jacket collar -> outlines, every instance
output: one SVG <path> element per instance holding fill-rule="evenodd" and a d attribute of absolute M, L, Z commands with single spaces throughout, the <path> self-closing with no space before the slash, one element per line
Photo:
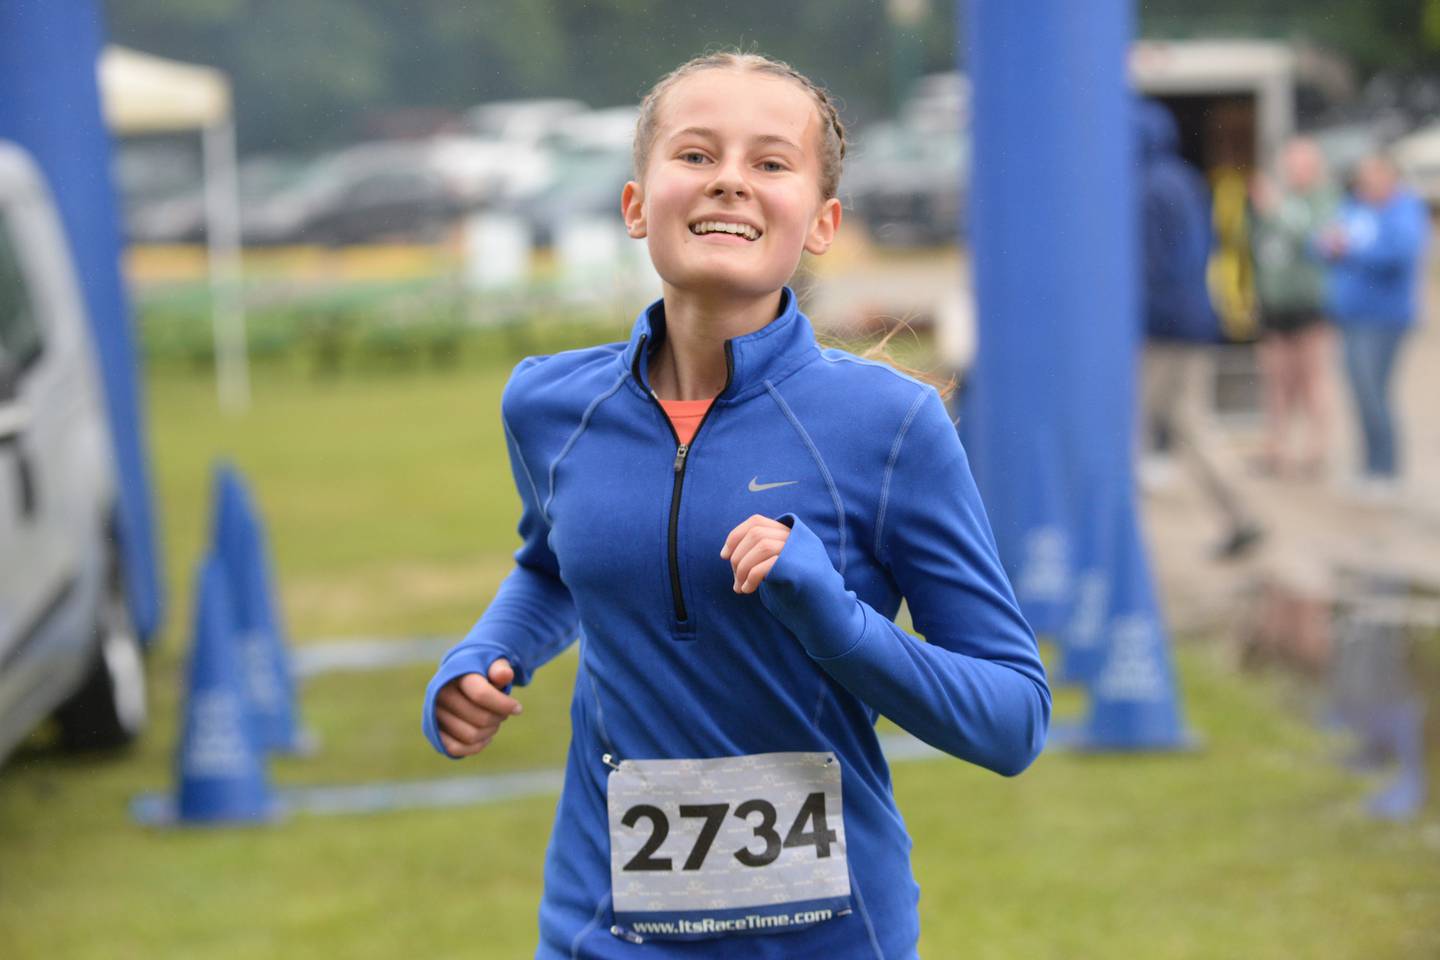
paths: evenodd
<path fill-rule="evenodd" d="M 816 343 L 810 321 L 798 308 L 794 291 L 787 286 L 782 289 L 781 309 L 776 318 L 759 330 L 725 341 L 728 370 L 727 385 L 716 399 L 717 404 L 737 403 L 764 391 L 766 382 L 779 382 L 816 356 Z M 648 359 L 665 335 L 664 300 L 660 299 L 648 306 L 637 318 L 621 359 L 633 385 L 644 394 L 649 395 Z"/>

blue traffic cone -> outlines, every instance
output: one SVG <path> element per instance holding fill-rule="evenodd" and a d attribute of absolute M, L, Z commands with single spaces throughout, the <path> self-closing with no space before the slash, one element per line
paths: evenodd
<path fill-rule="evenodd" d="M 275 598 L 264 531 L 247 490 L 238 472 L 230 464 L 219 464 L 215 471 L 215 510 L 212 546 L 223 567 L 234 604 L 240 651 L 255 739 L 264 749 L 291 753 L 304 752 L 308 741 L 300 729 L 295 707 L 296 687 Z"/>
<path fill-rule="evenodd" d="M 1116 511 L 1111 543 L 1110 578 L 1104 604 L 1102 654 L 1096 659 L 1088 682 L 1089 712 L 1079 728 L 1057 727 L 1050 738 L 1058 746 L 1101 752 L 1182 750 L 1196 746 L 1183 721 L 1165 627 L 1161 620 L 1146 566 L 1138 524 L 1132 509 L 1122 507 Z"/>
<path fill-rule="evenodd" d="M 194 638 L 188 672 L 188 687 L 183 730 L 177 759 L 179 783 L 176 813 L 180 821 L 206 823 L 269 820 L 278 811 L 266 775 L 264 756 L 252 739 L 237 647 L 229 592 L 220 562 L 211 554 L 202 562 L 197 585 Z"/>

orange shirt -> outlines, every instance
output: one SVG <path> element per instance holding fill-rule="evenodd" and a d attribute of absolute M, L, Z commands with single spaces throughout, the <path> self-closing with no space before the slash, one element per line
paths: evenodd
<path fill-rule="evenodd" d="M 659 400 L 681 443 L 690 444 L 700 423 L 713 402 L 713 398 L 700 400 L 687 401 L 677 400 Z"/>

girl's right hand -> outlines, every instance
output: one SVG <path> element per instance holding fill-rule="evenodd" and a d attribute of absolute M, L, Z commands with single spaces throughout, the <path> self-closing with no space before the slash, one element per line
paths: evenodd
<path fill-rule="evenodd" d="M 477 754 L 487 746 L 506 717 L 522 712 L 521 704 L 502 691 L 514 681 L 514 671 L 507 659 L 500 658 L 490 665 L 487 677 L 478 673 L 465 674 L 442 687 L 436 698 L 435 714 L 442 743 L 448 755 L 458 758 Z"/>

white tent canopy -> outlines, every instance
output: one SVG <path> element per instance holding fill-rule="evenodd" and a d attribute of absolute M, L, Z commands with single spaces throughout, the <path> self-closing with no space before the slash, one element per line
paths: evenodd
<path fill-rule="evenodd" d="M 120 136 L 207 128 L 227 121 L 231 115 L 230 85 L 224 74 L 212 68 L 182 63 L 112 45 L 105 48 L 100 59 L 99 72 L 105 118 L 109 128 Z"/>
<path fill-rule="evenodd" d="M 105 123 L 118 136 L 199 130 L 203 135 L 205 201 L 213 310 L 212 316 L 220 402 L 225 409 L 238 410 L 248 406 L 249 389 L 241 279 L 239 202 L 235 140 L 230 83 L 224 73 L 212 68 L 170 60 L 112 45 L 105 47 L 97 67 Z"/>

